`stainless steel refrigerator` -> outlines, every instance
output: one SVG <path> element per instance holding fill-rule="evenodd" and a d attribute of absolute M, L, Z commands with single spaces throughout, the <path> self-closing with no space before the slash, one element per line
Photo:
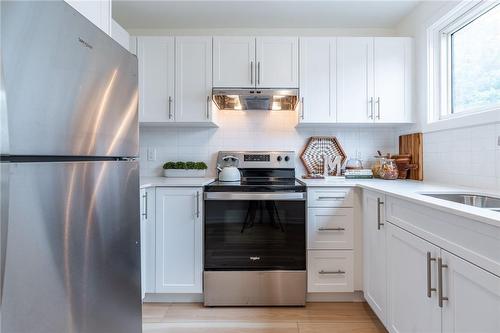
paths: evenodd
<path fill-rule="evenodd" d="M 137 59 L 63 1 L 1 1 L 1 56 L 2 74 L 0 123 L 1 127 L 1 275 L 1 333 L 137 333 L 141 331 L 139 204 L 138 151 L 138 131 L 137 112 L 138 94 Z"/>

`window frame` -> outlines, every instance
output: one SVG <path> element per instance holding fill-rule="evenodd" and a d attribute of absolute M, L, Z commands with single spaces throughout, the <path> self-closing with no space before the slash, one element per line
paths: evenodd
<path fill-rule="evenodd" d="M 441 121 L 464 117 L 479 113 L 496 111 L 500 111 L 500 104 L 490 106 L 468 109 L 464 111 L 453 113 L 452 104 L 452 34 L 458 31 L 498 5 L 499 1 L 463 1 L 427 29 L 428 53 L 428 108 L 429 112 L 427 122 L 428 124 Z"/>

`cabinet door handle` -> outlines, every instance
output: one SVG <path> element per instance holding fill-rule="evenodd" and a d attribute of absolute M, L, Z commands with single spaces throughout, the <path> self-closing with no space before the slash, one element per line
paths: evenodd
<path fill-rule="evenodd" d="M 378 97 L 376 102 L 377 106 L 377 118 L 379 121 L 381 117 L 380 104 L 380 97 Z"/>
<path fill-rule="evenodd" d="M 448 301 L 449 299 L 448 297 L 444 296 L 443 295 L 443 268 L 447 268 L 449 266 L 447 265 L 442 263 L 442 259 L 440 256 L 437 260 L 438 270 L 438 303 L 439 307 L 443 308 L 443 301 Z"/>
<path fill-rule="evenodd" d="M 326 199 L 340 201 L 345 199 L 345 197 L 338 197 L 324 196 L 320 196 L 319 195 L 318 200 L 328 200 Z"/>
<path fill-rule="evenodd" d="M 196 194 L 196 217 L 199 218 L 200 216 L 200 204 L 199 195 L 199 191 L 197 191 Z"/>
<path fill-rule="evenodd" d="M 254 63 L 252 60 L 250 63 L 250 71 L 251 77 L 250 75 L 251 81 L 251 85 L 255 84 L 254 83 Z"/>
<path fill-rule="evenodd" d="M 340 270 L 334 271 L 326 271 L 322 270 L 318 272 L 318 273 L 322 275 L 327 274 L 345 274 L 346 272 L 339 269 Z"/>
<path fill-rule="evenodd" d="M 381 221 L 381 206 L 385 203 L 379 198 L 377 198 L 377 229 L 380 230 L 381 226 L 385 224 Z"/>
<path fill-rule="evenodd" d="M 432 261 L 436 261 L 436 258 L 432 258 L 431 256 L 431 252 L 427 252 L 427 297 L 431 298 L 433 290 L 434 291 L 436 291 L 436 288 L 433 288 L 431 284 L 432 284 L 432 278 L 431 274 L 432 270 L 432 266 L 431 265 Z"/>
<path fill-rule="evenodd" d="M 258 62 L 257 63 L 257 84 L 260 85 L 261 71 L 260 61 Z"/>
<path fill-rule="evenodd" d="M 375 98 L 371 97 L 369 102 L 370 106 L 370 107 L 368 111 L 368 117 L 369 119 L 373 119 L 374 115 L 374 99 Z"/>
<path fill-rule="evenodd" d="M 345 231 L 345 228 L 341 227 L 329 228 L 320 228 L 322 227 L 318 228 L 318 231 Z"/>
<path fill-rule="evenodd" d="M 142 214 L 146 220 L 148 219 L 147 214 L 148 210 L 147 203 L 148 203 L 147 196 L 147 192 L 145 192 L 144 196 L 143 194 L 144 204 L 144 212 Z"/>
<path fill-rule="evenodd" d="M 168 103 L 168 115 L 169 119 L 172 119 L 172 104 L 173 100 L 171 96 L 169 96 Z"/>
<path fill-rule="evenodd" d="M 206 114 L 207 120 L 211 119 L 210 118 L 210 114 L 211 104 L 210 96 L 207 96 Z"/>
<path fill-rule="evenodd" d="M 302 97 L 301 100 L 301 118 L 303 121 L 304 117 L 304 113 L 305 109 L 304 104 L 305 106 L 304 101 L 304 97 Z"/>

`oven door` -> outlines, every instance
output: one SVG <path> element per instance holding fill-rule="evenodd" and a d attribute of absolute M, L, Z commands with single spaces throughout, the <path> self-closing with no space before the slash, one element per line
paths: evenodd
<path fill-rule="evenodd" d="M 204 266 L 206 271 L 271 270 L 306 270 L 305 193 L 289 192 L 262 193 L 248 192 L 205 192 L 205 257 Z"/>

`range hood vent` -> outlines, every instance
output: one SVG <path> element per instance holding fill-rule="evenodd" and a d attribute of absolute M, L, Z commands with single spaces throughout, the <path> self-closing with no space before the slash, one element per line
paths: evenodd
<path fill-rule="evenodd" d="M 219 109 L 220 110 L 258 110 L 281 111 L 294 111 L 298 101 L 298 89 L 234 89 L 214 88 L 212 92 L 213 100 Z"/>

